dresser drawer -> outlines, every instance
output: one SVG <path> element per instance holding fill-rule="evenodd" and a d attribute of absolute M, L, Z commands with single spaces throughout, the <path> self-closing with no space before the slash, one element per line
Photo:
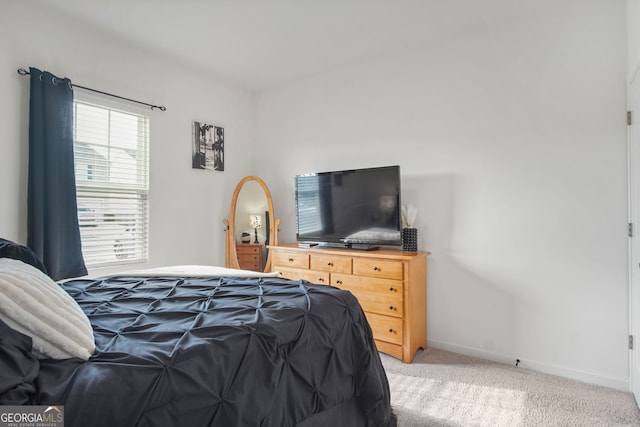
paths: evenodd
<path fill-rule="evenodd" d="M 396 317 L 402 317 L 404 313 L 402 296 L 397 295 L 393 296 L 369 293 L 360 291 L 350 290 L 350 291 L 358 300 L 361 306 L 365 312 L 369 312 Z"/>
<path fill-rule="evenodd" d="M 366 312 L 365 315 L 372 329 L 374 337 L 379 340 L 401 345 L 403 342 L 403 319 Z"/>
<path fill-rule="evenodd" d="M 330 281 L 330 273 L 321 271 L 314 270 L 310 270 L 304 273 L 302 277 L 303 280 L 306 280 L 314 284 L 329 285 Z"/>
<path fill-rule="evenodd" d="M 236 250 L 238 255 L 249 254 L 260 254 L 261 250 L 261 247 L 256 245 L 247 245 L 239 244 L 236 246 Z"/>
<path fill-rule="evenodd" d="M 319 254 L 311 254 L 310 259 L 310 269 L 325 271 L 343 273 L 351 273 L 352 260 L 351 257 Z"/>
<path fill-rule="evenodd" d="M 328 285 L 330 273 L 312 270 L 304 270 L 279 266 L 275 265 L 274 268 L 275 271 L 279 271 L 282 275 L 285 278 L 293 280 L 305 280 L 314 284 Z"/>
<path fill-rule="evenodd" d="M 401 280 L 403 279 L 403 265 L 402 261 L 386 260 L 370 258 L 353 258 L 353 274 L 358 275 L 363 275 L 373 277 L 385 278 Z"/>
<path fill-rule="evenodd" d="M 280 251 L 274 251 L 272 254 L 273 258 L 272 262 L 276 271 L 279 269 L 276 266 L 305 269 L 309 269 L 309 255 L 305 253 L 292 252 Z"/>
<path fill-rule="evenodd" d="M 395 297 L 402 298 L 404 286 L 404 282 L 400 280 L 389 279 L 361 276 L 357 276 L 335 273 L 331 275 L 331 284 L 337 287 L 359 292 L 366 292 Z"/>
<path fill-rule="evenodd" d="M 282 277 L 287 279 L 294 280 L 301 280 L 303 274 L 307 272 L 306 270 L 292 269 L 284 267 L 277 265 L 273 265 L 273 271 L 277 271 L 281 273 Z"/>
<path fill-rule="evenodd" d="M 250 262 L 257 262 L 261 261 L 261 257 L 260 254 L 238 254 L 238 261 L 247 263 Z"/>
<path fill-rule="evenodd" d="M 248 259 L 240 257 L 239 256 L 238 263 L 240 267 L 240 268 L 245 270 L 260 271 L 262 270 L 262 265 L 261 260 L 258 260 L 257 257 L 254 259 Z"/>

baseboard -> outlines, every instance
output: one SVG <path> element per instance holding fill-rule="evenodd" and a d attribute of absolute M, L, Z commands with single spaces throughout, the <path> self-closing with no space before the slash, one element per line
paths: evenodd
<path fill-rule="evenodd" d="M 548 374 L 559 376 L 602 386 L 608 387 L 625 392 L 630 392 L 630 379 L 618 379 L 586 372 L 574 370 L 526 359 L 520 358 L 519 367 L 529 369 Z M 489 352 L 469 347 L 444 342 L 440 341 L 428 340 L 428 346 L 435 348 L 502 363 L 515 365 L 516 357 L 502 354 Z"/>

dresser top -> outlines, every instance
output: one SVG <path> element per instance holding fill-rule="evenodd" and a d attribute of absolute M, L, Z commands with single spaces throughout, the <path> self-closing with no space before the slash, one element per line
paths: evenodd
<path fill-rule="evenodd" d="M 427 251 L 420 251 L 416 253 L 408 253 L 398 249 L 391 249 L 385 248 L 369 250 L 361 250 L 342 248 L 331 248 L 303 247 L 299 246 L 298 243 L 288 243 L 275 246 L 270 245 L 268 248 L 273 249 L 281 249 L 289 251 L 296 251 L 312 253 L 325 254 L 330 253 L 338 255 L 368 257 L 368 258 L 407 259 L 411 259 L 416 257 L 429 256 L 431 253 Z"/>

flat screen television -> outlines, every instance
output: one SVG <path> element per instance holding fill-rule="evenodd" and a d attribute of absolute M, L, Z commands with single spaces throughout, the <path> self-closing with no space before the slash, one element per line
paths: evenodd
<path fill-rule="evenodd" d="M 340 248 L 367 249 L 374 249 L 381 245 L 401 245 L 401 191 L 399 166 L 380 167 L 302 174 L 295 176 L 295 196 L 297 239 L 301 244 L 306 244 Z"/>

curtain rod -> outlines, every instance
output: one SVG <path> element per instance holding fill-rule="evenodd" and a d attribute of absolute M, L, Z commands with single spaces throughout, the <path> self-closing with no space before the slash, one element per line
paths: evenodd
<path fill-rule="evenodd" d="M 166 106 L 160 106 L 147 103 L 128 98 L 102 91 L 82 86 L 72 83 L 72 86 L 89 91 L 112 97 L 148 106 L 152 109 L 156 108 L 162 111 L 166 111 Z M 23 76 L 30 75 L 30 72 L 22 68 L 17 69 L 17 73 Z"/>

